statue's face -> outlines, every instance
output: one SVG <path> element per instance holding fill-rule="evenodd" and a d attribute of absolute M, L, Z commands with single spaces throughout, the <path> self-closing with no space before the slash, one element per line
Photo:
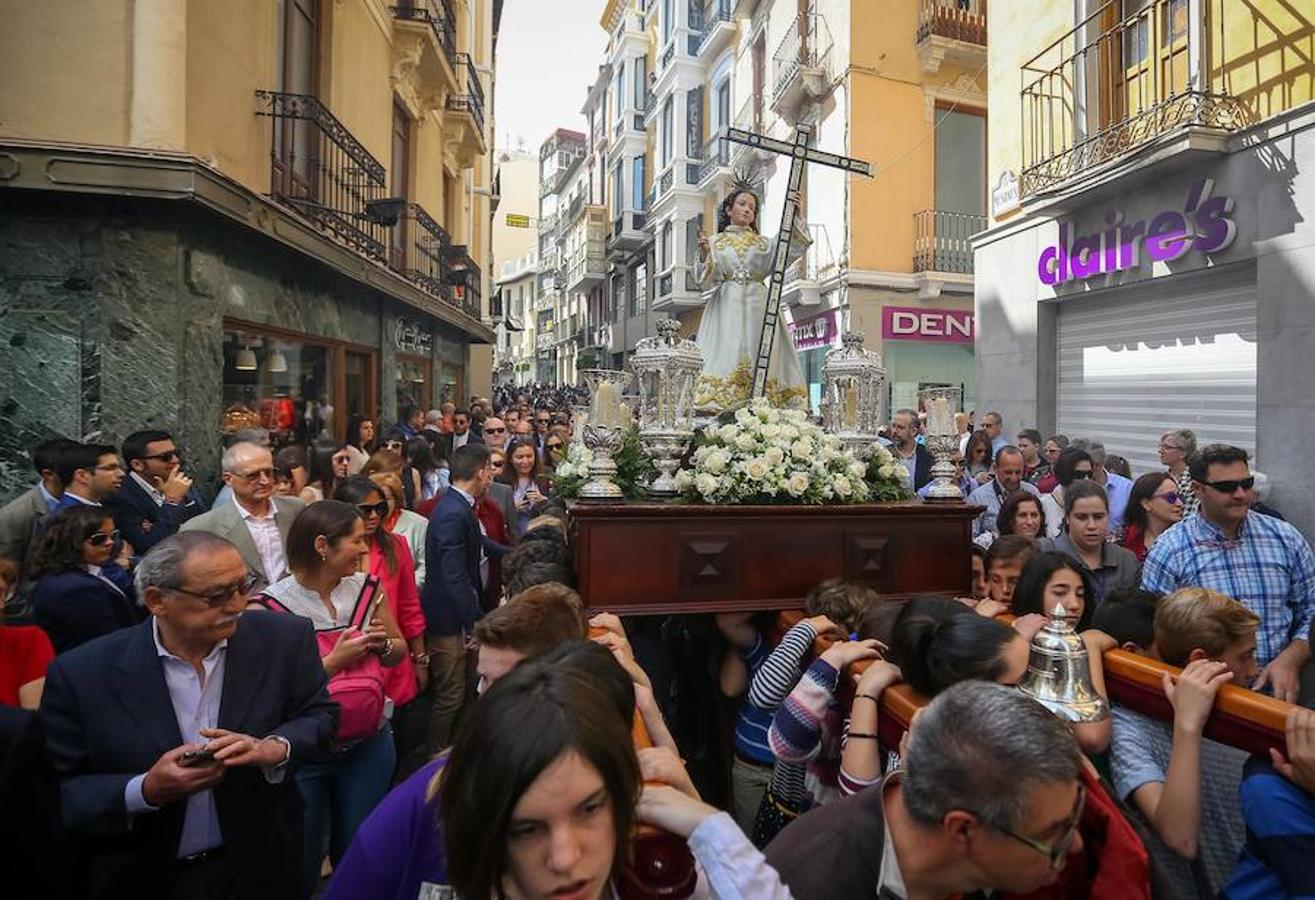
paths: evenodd
<path fill-rule="evenodd" d="M 729 216 L 732 225 L 748 227 L 752 226 L 756 218 L 757 204 L 756 198 L 749 192 L 741 192 L 735 198 L 730 207 Z"/>

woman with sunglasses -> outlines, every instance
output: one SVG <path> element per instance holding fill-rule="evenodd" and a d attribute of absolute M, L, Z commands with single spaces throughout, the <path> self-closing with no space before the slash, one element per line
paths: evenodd
<path fill-rule="evenodd" d="M 383 443 L 380 449 L 373 453 L 361 473 L 368 477 L 380 473 L 388 473 L 396 475 L 403 485 L 404 497 L 404 508 L 411 510 L 420 501 L 421 487 L 419 474 L 405 463 L 405 440 L 393 432 Z"/>
<path fill-rule="evenodd" d="M 299 496 L 306 504 L 312 504 L 332 496 L 338 485 L 348 477 L 348 472 L 352 458 L 345 445 L 329 441 L 317 441 L 312 447 L 310 455 L 309 475 L 310 480 Z"/>
<path fill-rule="evenodd" d="M 1181 520 L 1184 514 L 1184 501 L 1173 478 L 1166 471 L 1148 473 L 1137 479 L 1132 488 L 1124 515 L 1124 530 L 1122 545 L 1136 556 L 1138 563 L 1142 562 L 1160 534 Z"/>
<path fill-rule="evenodd" d="M 559 463 L 564 459 L 570 440 L 568 429 L 561 425 L 554 425 L 550 429 L 544 443 L 543 467 L 546 473 L 551 474 Z"/>
<path fill-rule="evenodd" d="M 1064 521 L 1065 493 L 1068 487 L 1076 481 L 1087 480 L 1093 478 L 1094 464 L 1090 456 L 1086 451 L 1075 448 L 1067 448 L 1060 454 L 1053 467 L 1053 473 L 1057 480 L 1057 486 L 1048 494 L 1042 494 L 1041 498 L 1046 527 L 1045 536 L 1053 538 L 1060 535 Z"/>
<path fill-rule="evenodd" d="M 34 542 L 29 560 L 28 576 L 35 579 L 32 602 L 36 623 L 44 629 L 57 653 L 62 653 L 92 639 L 142 621 L 128 567 L 132 548 L 119 542 L 119 534 L 106 510 L 97 506 L 76 506 L 58 512 Z"/>
<path fill-rule="evenodd" d="M 366 477 L 381 489 L 390 508 L 382 524 L 385 530 L 402 538 L 406 543 L 414 561 L 415 579 L 418 588 L 423 586 L 426 574 L 425 559 L 425 540 L 428 524 L 427 519 L 417 513 L 405 508 L 405 493 L 400 477 L 390 472 L 377 472 Z"/>

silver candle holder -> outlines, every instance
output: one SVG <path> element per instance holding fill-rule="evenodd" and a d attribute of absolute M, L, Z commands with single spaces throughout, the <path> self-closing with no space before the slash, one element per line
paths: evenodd
<path fill-rule="evenodd" d="M 927 387 L 918 393 L 927 418 L 926 447 L 933 456 L 934 463 L 930 471 L 933 481 L 926 495 L 926 500 L 941 502 L 961 502 L 965 499 L 957 477 L 957 470 L 952 460 L 952 455 L 958 448 L 960 439 L 955 422 L 955 414 L 961 405 L 962 387 Z"/>
<path fill-rule="evenodd" d="M 864 336 L 859 332 L 846 332 L 842 337 L 842 346 L 827 352 L 823 368 L 824 383 L 821 406 L 824 430 L 839 437 L 844 446 L 862 459 L 867 459 L 878 440 L 886 371 L 878 353 L 864 349 Z"/>
<path fill-rule="evenodd" d="M 579 496 L 583 499 L 618 499 L 624 496 L 622 489 L 615 482 L 617 467 L 613 457 L 622 447 L 625 430 L 631 423 L 631 413 L 621 398 L 631 374 L 622 370 L 590 369 L 582 372 L 592 396 L 587 419 L 583 428 L 583 440 L 592 457 L 588 467 L 589 479 L 581 488 Z"/>
<path fill-rule="evenodd" d="M 657 497 L 670 497 L 679 494 L 673 478 L 693 436 L 695 427 L 694 388 L 703 367 L 702 353 L 693 341 L 678 339 L 679 323 L 670 317 L 656 322 L 657 336 L 642 339 L 637 344 L 631 364 L 637 378 L 640 398 L 640 441 L 658 472 L 647 487 L 648 494 Z"/>

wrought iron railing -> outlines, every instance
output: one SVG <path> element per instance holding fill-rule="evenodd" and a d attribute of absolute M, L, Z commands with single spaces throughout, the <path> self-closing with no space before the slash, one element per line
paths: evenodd
<path fill-rule="evenodd" d="M 657 196 L 663 196 L 669 192 L 673 186 L 674 176 L 674 166 L 669 166 L 660 176 Z M 651 209 L 652 203 L 646 205 Z"/>
<path fill-rule="evenodd" d="M 447 262 L 445 256 L 451 244 L 450 235 L 418 204 L 410 203 L 403 218 L 396 227 L 405 229 L 403 233 L 405 237 L 404 252 L 400 260 L 394 258 L 394 267 L 430 294 L 448 302 L 453 302 L 453 288 L 447 281 Z"/>
<path fill-rule="evenodd" d="M 1019 189 L 1022 197 L 1034 196 L 1188 125 L 1238 131 L 1252 122 L 1251 111 L 1235 97 L 1210 91 L 1203 75 L 1211 66 L 1205 28 L 1191 19 L 1189 0 L 1154 0 L 1125 18 L 1120 2 L 1111 0 L 1022 66 L 1023 164 Z M 1204 62 L 1200 72 L 1193 70 L 1191 61 L 1199 56 Z"/>
<path fill-rule="evenodd" d="M 986 229 L 986 216 L 943 210 L 925 210 L 914 214 L 915 233 L 913 267 L 914 272 L 930 271 L 972 274 L 974 257 L 971 241 L 973 235 Z"/>
<path fill-rule="evenodd" d="M 477 318 L 481 315 L 480 291 L 481 273 L 480 268 L 469 254 L 466 245 L 451 245 L 445 249 L 447 268 L 446 279 L 453 289 L 452 301 L 470 316 Z"/>
<path fill-rule="evenodd" d="M 657 186 L 655 183 L 644 196 L 644 209 L 647 211 L 653 211 L 658 194 Z"/>
<path fill-rule="evenodd" d="M 257 90 L 258 115 L 273 118 L 271 146 L 271 195 L 358 251 L 381 261 L 387 261 L 385 227 L 366 217 L 367 202 L 384 198 L 386 191 L 386 169 L 315 96 Z"/>
<path fill-rule="evenodd" d="M 919 10 L 917 39 L 920 43 L 933 35 L 985 46 L 987 41 L 987 0 L 921 0 Z"/>
<path fill-rule="evenodd" d="M 668 296 L 672 293 L 673 285 L 673 273 L 669 271 L 659 276 L 655 287 L 655 293 L 656 297 L 660 298 Z"/>
<path fill-rule="evenodd" d="M 791 24 L 773 56 L 773 82 L 772 97 L 774 103 L 803 69 L 826 69 L 832 48 L 830 33 L 824 19 L 818 13 L 799 13 Z"/>
<path fill-rule="evenodd" d="M 476 128 L 482 135 L 484 127 L 485 101 L 484 91 L 477 71 L 469 53 L 456 53 L 456 65 L 458 69 L 458 79 L 462 89 L 457 93 L 448 97 L 447 104 L 448 109 L 470 113 L 475 121 Z"/>
<path fill-rule="evenodd" d="M 663 71 L 673 62 L 676 48 L 676 43 L 673 39 L 668 45 L 661 57 L 659 65 L 659 71 Z"/>
<path fill-rule="evenodd" d="M 730 153 L 729 142 L 718 133 L 706 142 L 702 151 L 702 160 L 699 166 L 698 179 L 699 184 L 711 177 L 721 168 L 726 168 L 730 166 Z"/>
<path fill-rule="evenodd" d="M 404 0 L 392 8 L 394 17 L 403 20 L 424 22 L 429 25 L 443 50 L 450 64 L 455 68 L 456 44 L 455 18 L 448 0 Z"/>
<path fill-rule="evenodd" d="M 734 0 L 711 0 L 703 7 L 701 24 L 697 36 L 697 42 L 692 41 L 691 55 L 696 55 L 706 44 L 709 37 L 720 25 L 731 22 L 734 5 Z"/>

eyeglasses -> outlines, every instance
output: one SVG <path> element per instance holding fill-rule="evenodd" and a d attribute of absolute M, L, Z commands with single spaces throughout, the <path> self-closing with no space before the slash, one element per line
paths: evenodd
<path fill-rule="evenodd" d="M 356 504 L 355 507 L 362 518 L 367 518 L 371 515 L 385 516 L 388 511 L 388 504 L 385 500 L 374 504 Z"/>
<path fill-rule="evenodd" d="M 1168 443 L 1161 443 L 1159 449 L 1162 451 L 1177 451 L 1181 452 L 1185 449 L 1182 446 Z"/>
<path fill-rule="evenodd" d="M 163 453 L 144 455 L 138 458 L 142 460 L 159 460 L 163 462 L 174 462 L 180 458 L 180 453 L 176 451 L 161 452 Z"/>
<path fill-rule="evenodd" d="M 234 471 L 230 473 L 234 476 L 243 479 L 249 483 L 256 483 L 263 480 L 274 480 L 276 473 L 274 468 L 263 468 L 244 473 Z"/>
<path fill-rule="evenodd" d="M 110 464 L 98 465 L 94 467 L 95 471 L 118 472 L 123 470 L 122 466 L 118 461 Z"/>
<path fill-rule="evenodd" d="M 211 608 L 220 606 L 236 594 L 248 595 L 260 580 L 254 573 L 248 573 L 241 581 L 212 591 L 203 593 L 191 591 L 180 587 L 164 587 L 163 590 L 184 594 L 202 600 Z"/>
<path fill-rule="evenodd" d="M 398 441 L 386 441 L 383 445 L 383 449 L 396 452 L 400 452 L 403 447 L 403 443 Z"/>
<path fill-rule="evenodd" d="M 1091 479 L 1093 476 L 1093 472 L 1086 470 L 1082 470 L 1078 471 L 1073 471 L 1072 477 L 1077 480 Z"/>
<path fill-rule="evenodd" d="M 497 434 L 506 433 L 507 428 L 490 428 L 486 427 L 484 430 L 484 434 Z"/>
<path fill-rule="evenodd" d="M 351 461 L 350 455 L 334 456 L 331 460 L 334 465 L 341 466 L 349 465 Z"/>
<path fill-rule="evenodd" d="M 1254 476 L 1249 476 L 1245 478 L 1234 480 L 1225 480 L 1210 482 L 1201 482 L 1206 486 L 1214 490 L 1224 494 L 1234 494 L 1239 488 L 1250 491 L 1254 487 L 1255 480 Z"/>
<path fill-rule="evenodd" d="M 108 544 L 116 543 L 120 538 L 120 531 L 116 529 L 109 532 L 95 532 L 84 541 L 94 547 L 102 547 Z"/>
<path fill-rule="evenodd" d="M 1063 828 L 1058 839 L 1049 846 L 1028 836 L 1018 834 L 1004 827 L 981 823 L 986 827 L 1005 835 L 1035 850 L 1048 858 L 1051 869 L 1058 869 L 1067 855 L 1069 846 L 1078 830 L 1086 797 L 1085 785 L 1078 784 L 1077 797 L 1074 808 L 1063 824 Z M 980 814 L 967 810 L 980 819 Z"/>
<path fill-rule="evenodd" d="M 1178 505 L 1182 500 L 1181 495 L 1176 491 L 1171 491 L 1161 494 L 1155 494 L 1151 496 L 1154 498 L 1162 499 L 1172 505 Z"/>

